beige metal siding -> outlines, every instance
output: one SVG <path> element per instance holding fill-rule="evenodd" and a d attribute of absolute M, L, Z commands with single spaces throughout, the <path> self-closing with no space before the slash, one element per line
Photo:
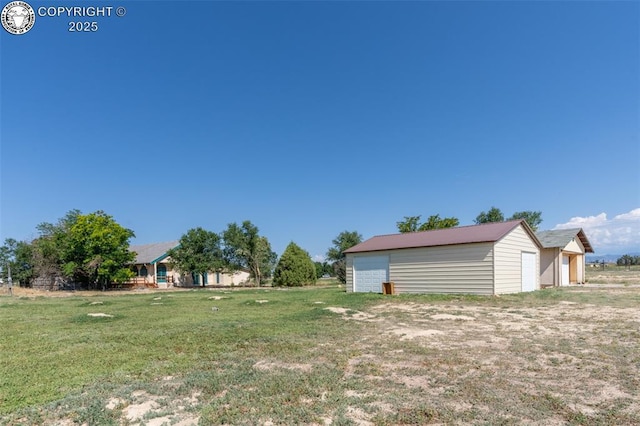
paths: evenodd
<path fill-rule="evenodd" d="M 389 280 L 395 283 L 395 293 L 460 293 L 493 295 L 493 269 L 492 262 L 493 252 L 491 243 L 474 243 L 448 246 L 396 250 L 385 252 L 390 255 L 389 268 Z"/>
<path fill-rule="evenodd" d="M 347 254 L 346 257 L 346 291 L 349 292 L 353 292 L 353 254 Z"/>
<path fill-rule="evenodd" d="M 505 236 L 499 241 L 495 243 L 495 257 L 494 261 L 495 269 L 495 294 L 514 293 L 522 291 L 522 252 L 527 252 L 536 253 L 536 271 L 540 271 L 540 250 L 521 225 Z M 540 276 L 536 274 L 536 289 L 540 289 Z"/>
<path fill-rule="evenodd" d="M 559 248 L 550 248 L 546 249 L 541 249 L 540 254 L 540 285 L 549 285 L 554 286 L 558 285 L 559 280 L 558 276 L 559 266 L 561 262 L 561 257 Z"/>

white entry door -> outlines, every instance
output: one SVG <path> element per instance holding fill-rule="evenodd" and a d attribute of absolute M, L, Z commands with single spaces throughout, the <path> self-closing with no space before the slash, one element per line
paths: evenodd
<path fill-rule="evenodd" d="M 568 286 L 569 284 L 570 279 L 569 266 L 569 256 L 562 255 L 562 266 L 561 277 L 561 281 L 560 285 L 563 286 Z"/>
<path fill-rule="evenodd" d="M 368 256 L 364 257 L 354 257 L 354 292 L 369 292 L 382 293 L 382 283 L 388 281 L 389 260 L 388 256 Z"/>
<path fill-rule="evenodd" d="M 522 252 L 521 257 L 521 268 L 522 290 L 524 292 L 532 291 L 536 290 L 537 275 L 536 260 L 536 253 Z"/>

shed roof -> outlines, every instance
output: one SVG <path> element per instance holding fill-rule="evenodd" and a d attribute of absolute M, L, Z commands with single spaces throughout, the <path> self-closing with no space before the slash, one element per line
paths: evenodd
<path fill-rule="evenodd" d="M 499 240 L 518 226 L 522 226 L 536 244 L 541 247 L 540 243 L 528 224 L 523 220 L 515 220 L 513 221 L 499 222 L 419 232 L 375 236 L 359 244 L 344 251 L 344 253 L 355 253 L 396 249 L 428 247 L 450 245 L 474 243 L 495 242 Z"/>
<path fill-rule="evenodd" d="M 169 242 L 164 242 L 130 246 L 130 251 L 135 252 L 136 255 L 135 264 L 153 264 L 165 258 L 167 251 L 179 245 L 179 241 L 171 241 Z"/>
<path fill-rule="evenodd" d="M 587 253 L 594 253 L 594 251 L 584 232 L 581 228 L 573 228 L 569 229 L 551 230 L 537 232 L 536 234 L 541 243 L 543 248 L 564 248 L 575 238 L 579 238 Z"/>

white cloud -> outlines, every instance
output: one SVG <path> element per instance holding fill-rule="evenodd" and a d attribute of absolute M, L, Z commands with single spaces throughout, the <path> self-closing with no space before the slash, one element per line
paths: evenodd
<path fill-rule="evenodd" d="M 314 262 L 324 262 L 326 260 L 325 256 L 320 254 L 317 254 L 313 256 L 312 259 Z"/>
<path fill-rule="evenodd" d="M 553 229 L 582 228 L 597 254 L 622 254 L 630 252 L 640 252 L 640 208 L 636 208 L 627 213 L 620 214 L 613 217 L 613 219 L 608 219 L 606 213 L 601 213 L 595 216 L 579 217 L 573 217 L 568 222 L 556 225 Z"/>

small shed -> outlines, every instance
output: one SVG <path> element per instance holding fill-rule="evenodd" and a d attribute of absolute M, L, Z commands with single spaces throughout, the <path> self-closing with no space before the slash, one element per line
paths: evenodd
<path fill-rule="evenodd" d="M 583 230 L 579 228 L 568 229 L 541 231 L 536 234 L 542 245 L 540 265 L 541 286 L 566 286 L 570 284 L 583 284 L 585 280 L 586 253 L 595 253 Z"/>
<path fill-rule="evenodd" d="M 375 236 L 345 251 L 346 257 L 346 288 L 348 292 L 382 292 L 382 283 L 393 282 L 395 293 L 456 293 L 492 295 L 536 290 L 540 288 L 540 254 L 541 244 L 530 226 L 523 220 L 511 221 L 459 227 L 421 232 Z"/>

